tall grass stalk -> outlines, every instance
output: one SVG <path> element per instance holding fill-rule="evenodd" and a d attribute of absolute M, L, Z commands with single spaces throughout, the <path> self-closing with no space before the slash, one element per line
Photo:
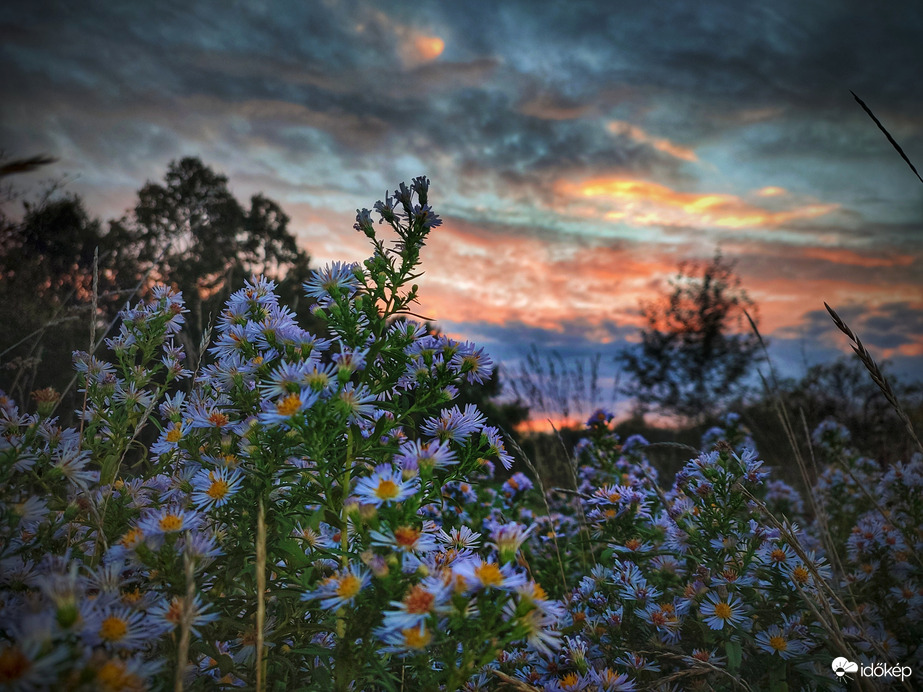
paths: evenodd
<path fill-rule="evenodd" d="M 825 302 L 825 307 L 839 330 L 845 334 L 852 342 L 851 347 L 868 371 L 873 381 L 881 391 L 905 426 L 908 433 L 919 449 L 923 453 L 923 444 L 917 436 L 910 419 L 901 406 L 889 383 L 881 371 L 874 359 L 858 337 L 838 314 Z"/>
<path fill-rule="evenodd" d="M 266 567 L 267 563 L 266 550 L 267 535 L 265 517 L 265 501 L 260 497 L 257 520 L 256 545 L 256 562 L 255 566 L 256 574 L 257 608 L 256 613 L 255 672 L 256 688 L 257 692 L 261 692 L 265 689 L 264 668 L 264 639 L 265 617 Z"/>
<path fill-rule="evenodd" d="M 174 692 L 182 692 L 184 685 L 184 678 L 189 657 L 190 637 L 195 607 L 195 578 L 194 559 L 185 550 L 184 559 L 185 593 L 183 601 L 183 608 L 180 620 L 180 635 L 177 650 L 177 664 L 174 679 Z M 187 540 L 191 540 L 191 534 L 187 531 Z"/>
<path fill-rule="evenodd" d="M 552 513 L 550 507 L 547 497 L 547 492 L 542 477 L 529 457 L 514 438 L 504 430 L 505 437 L 509 442 L 514 450 L 517 452 L 533 475 L 537 483 L 546 512 L 546 516 L 550 518 Z M 562 594 L 567 592 L 567 581 L 562 557 L 557 538 L 557 532 L 552 525 L 552 539 L 560 572 L 562 590 Z"/>

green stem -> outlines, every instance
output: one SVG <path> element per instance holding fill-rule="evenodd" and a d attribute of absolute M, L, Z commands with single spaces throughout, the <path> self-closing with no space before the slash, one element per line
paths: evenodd
<path fill-rule="evenodd" d="M 261 495 L 259 503 L 257 522 L 256 551 L 256 580 L 257 600 L 256 623 L 256 671 L 256 692 L 262 692 L 264 688 L 264 663 L 263 659 L 265 611 L 266 571 L 266 538 L 265 509 L 264 500 Z"/>

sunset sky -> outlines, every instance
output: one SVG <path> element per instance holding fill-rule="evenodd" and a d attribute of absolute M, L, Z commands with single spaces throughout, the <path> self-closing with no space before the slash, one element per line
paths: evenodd
<path fill-rule="evenodd" d="M 710 258 L 717 248 L 735 261 L 781 369 L 792 376 L 848 347 L 823 310 L 823 300 L 834 306 L 879 358 L 889 358 L 901 373 L 923 373 L 923 187 L 850 95 L 852 89 L 870 106 L 916 164 L 923 169 L 923 7 L 918 0 L 872 3 L 865 0 L 726 2 L 360 2 L 54 2 L 13 0 L 0 8 L 0 148 L 9 156 L 54 155 L 59 163 L 27 181 L 65 174 L 96 216 L 120 216 L 144 181 L 161 179 L 170 160 L 193 154 L 226 175 L 240 200 L 260 190 L 281 204 L 316 265 L 334 259 L 364 260 L 370 250 L 352 227 L 356 207 L 368 207 L 400 182 L 425 173 L 432 181 L 432 203 L 445 220 L 425 249 L 421 310 L 452 334 L 480 341 L 498 359 L 513 365 L 533 343 L 571 355 L 602 353 L 604 362 L 637 333 L 639 299 L 654 297 L 682 259 Z"/>

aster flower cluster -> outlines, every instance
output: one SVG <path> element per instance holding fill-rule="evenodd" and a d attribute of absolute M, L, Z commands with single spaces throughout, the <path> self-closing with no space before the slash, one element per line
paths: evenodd
<path fill-rule="evenodd" d="M 548 491 L 516 465 L 503 436 L 475 406 L 456 404 L 459 384 L 482 385 L 495 367 L 483 348 L 435 333 L 413 319 L 420 254 L 430 230 L 441 224 L 428 202 L 429 181 L 419 177 L 357 215 L 355 228 L 370 239 L 374 254 L 363 263 L 334 262 L 306 276 L 303 288 L 325 330 L 313 335 L 279 301 L 273 280 L 254 276 L 225 303 L 203 361 L 190 366 L 178 344 L 185 310 L 181 294 L 159 286 L 149 301 L 124 309 L 118 334 L 106 341 L 111 357 L 74 353 L 82 400 L 75 429 L 58 424 L 54 392 L 41 392 L 33 415 L 0 393 L 0 684 L 13 689 L 123 690 L 256 688 L 473 690 L 507 688 L 546 690 L 733 689 L 741 676 L 758 689 L 826 689 L 833 679 L 829 664 L 835 656 L 923 665 L 923 528 L 923 456 L 886 468 L 850 449 L 848 431 L 828 421 L 813 434 L 817 458 L 827 465 L 804 495 L 766 469 L 738 415 L 727 414 L 668 485 L 646 457 L 647 441 L 637 436 L 622 441 L 611 431 L 612 412 L 594 412 L 574 456 L 574 488 Z M 376 231 L 385 223 L 399 240 L 389 246 Z"/>
<path fill-rule="evenodd" d="M 873 473 L 867 461 L 850 451 L 844 432 L 828 423 L 815 435 L 819 454 L 843 454 L 840 472 L 828 468 L 810 492 L 817 503 L 851 476 L 862 475 L 836 516 L 826 513 L 807 521 L 801 495 L 781 479 L 771 480 L 738 416 L 727 416 L 720 427 L 707 431 L 700 454 L 680 469 L 671 488 L 662 490 L 644 452 L 647 442 L 638 436 L 622 442 L 608 428 L 610 417 L 602 410 L 588 419 L 588 436 L 577 445 L 579 503 L 560 499 L 556 510 L 574 519 L 559 535 L 567 582 L 576 583 L 564 597 L 558 627 L 563 643 L 558 651 L 502 657 L 497 666 L 504 675 L 544 690 L 600 690 L 677 689 L 664 680 L 681 680 L 686 685 L 732 690 L 740 677 L 759 689 L 827 689 L 832 681 L 828 663 L 843 650 L 857 660 L 920 661 L 920 593 L 917 555 L 923 522 L 920 512 L 922 458 Z M 547 543 L 537 531 L 527 547 L 534 566 Z M 828 559 L 831 534 L 844 537 Z M 582 544 L 589 570 L 574 558 Z M 843 598 L 855 599 L 856 609 L 843 608 Z M 543 573 L 554 574 L 550 563 L 541 565 Z"/>
<path fill-rule="evenodd" d="M 107 340 L 112 362 L 84 353 L 74 354 L 83 396 L 79 429 L 61 429 L 47 404 L 39 415 L 24 414 L 6 397 L 0 398 L 0 477 L 4 480 L 0 508 L 0 681 L 17 689 L 38 689 L 62 683 L 85 689 L 142 689 L 175 684 L 174 677 L 200 685 L 264 687 L 268 678 L 347 689 L 403 679 L 425 689 L 458 688 L 506 649 L 556 649 L 557 604 L 527 572 L 521 550 L 533 527 L 510 520 L 511 498 L 488 486 L 497 464 L 506 469 L 514 463 L 501 434 L 474 406 L 452 405 L 459 383 L 482 384 L 494 370 L 491 358 L 478 346 L 432 333 L 411 318 L 420 249 L 439 220 L 427 203 L 429 181 L 419 177 L 375 207 L 400 240 L 392 248 L 378 238 L 368 210 L 358 212 L 356 227 L 370 238 L 375 252 L 364 264 L 334 263 L 313 272 L 303 285 L 328 333 L 320 337 L 301 328 L 292 312 L 278 301 L 273 280 L 255 276 L 230 298 L 217 320 L 207 357 L 191 372 L 176 341 L 185 311 L 181 295 L 159 286 L 150 301 L 123 310 L 118 335 Z"/>

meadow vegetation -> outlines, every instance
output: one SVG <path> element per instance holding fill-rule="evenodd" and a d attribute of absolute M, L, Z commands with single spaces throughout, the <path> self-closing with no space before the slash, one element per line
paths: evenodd
<path fill-rule="evenodd" d="M 442 222 L 429 203 L 429 181 L 421 176 L 357 215 L 354 229 L 368 238 L 371 256 L 362 263 L 335 262 L 309 272 L 306 256 L 291 245 L 281 209 L 261 197 L 246 210 L 221 190 L 225 181 L 191 159 L 172 167 L 165 185 L 147 185 L 134 212 L 104 233 L 75 200 L 49 203 L 4 226 L 4 249 L 40 242 L 41 235 L 23 231 L 58 213 L 85 236 L 113 243 L 111 250 L 85 252 L 33 298 L 53 330 L 78 298 L 92 325 L 67 361 L 77 375 L 73 387 L 37 349 L 42 332 L 11 338 L 4 357 L 7 394 L 0 399 L 0 687 L 18 690 L 256 689 L 261 690 L 749 690 L 828 689 L 837 684 L 833 659 L 923 667 L 923 456 L 912 434 L 920 395 L 914 387 L 861 382 L 846 363 L 818 367 L 800 382 L 768 382 L 762 397 L 716 402 L 711 415 L 675 435 L 643 427 L 643 419 L 617 425 L 602 407 L 579 430 L 528 439 L 512 429 L 525 410 L 496 401 L 495 364 L 482 347 L 438 333 L 414 315 L 424 244 Z M 220 263 L 198 232 L 221 214 L 233 217 Z M 7 263 L 3 289 L 53 265 Z M 914 678 L 855 679 L 860 688 L 892 683 L 912 690 Z M 131 268 L 116 259 L 126 237 L 138 250 Z M 146 296 L 119 310 L 109 306 L 137 290 Z M 298 303 L 291 291 L 301 271 Z M 841 399 L 829 382 L 844 384 Z"/>

